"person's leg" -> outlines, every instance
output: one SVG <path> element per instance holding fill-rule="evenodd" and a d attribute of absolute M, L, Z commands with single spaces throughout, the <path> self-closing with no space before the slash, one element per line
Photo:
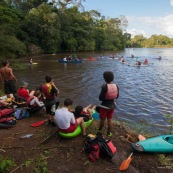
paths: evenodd
<path fill-rule="evenodd" d="M 83 135 L 86 135 L 85 127 L 83 118 L 81 117 L 76 119 L 77 122 L 80 126 L 82 130 Z"/>
<path fill-rule="evenodd" d="M 105 118 L 100 118 L 100 123 L 99 130 L 102 130 L 103 126 L 104 128 Z"/>
<path fill-rule="evenodd" d="M 107 119 L 108 127 L 107 134 L 108 136 L 112 136 L 112 132 L 111 134 L 112 128 L 112 120 L 114 113 L 114 109 L 112 109 L 108 111 L 107 114 Z"/>
<path fill-rule="evenodd" d="M 100 123 L 99 130 L 103 130 L 102 129 L 104 126 L 105 121 L 107 113 L 107 109 L 101 108 L 100 109 Z"/>
<path fill-rule="evenodd" d="M 84 108 L 83 107 L 83 111 L 87 112 L 87 111 L 91 106 L 91 104 L 90 104 Z"/>
<path fill-rule="evenodd" d="M 108 129 L 107 133 L 111 133 L 112 129 L 112 119 L 110 118 L 107 119 L 108 125 Z"/>
<path fill-rule="evenodd" d="M 5 80 L 4 83 L 4 91 L 8 99 L 9 98 L 11 97 L 10 94 L 10 88 L 9 81 Z"/>

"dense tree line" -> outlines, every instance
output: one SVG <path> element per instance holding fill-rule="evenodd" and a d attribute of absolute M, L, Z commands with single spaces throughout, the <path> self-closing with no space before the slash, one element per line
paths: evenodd
<path fill-rule="evenodd" d="M 147 48 L 162 47 L 173 47 L 173 38 L 170 38 L 166 36 L 162 35 L 153 35 L 149 38 L 144 37 L 143 35 L 136 35 L 135 37 L 127 41 L 127 47 L 135 47 L 140 48 L 144 47 Z"/>
<path fill-rule="evenodd" d="M 8 57 L 8 58 L 24 56 L 28 54 L 43 53 L 52 53 L 72 51 L 78 52 L 79 51 L 112 50 L 121 50 L 125 48 L 128 40 L 130 40 L 131 35 L 123 32 L 129 23 L 124 16 L 117 18 L 107 18 L 103 16 L 97 11 L 93 10 L 89 11 L 83 11 L 82 0 L 55 0 L 51 1 L 45 0 L 1 0 L 0 3 L 0 56 L 1 58 Z"/>

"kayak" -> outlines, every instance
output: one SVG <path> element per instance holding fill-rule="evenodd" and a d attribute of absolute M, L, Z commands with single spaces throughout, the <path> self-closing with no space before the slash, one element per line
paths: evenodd
<path fill-rule="evenodd" d="M 144 64 L 139 65 L 133 64 L 128 64 L 128 66 L 135 67 L 148 67 L 150 65 L 148 64 L 144 65 Z"/>
<path fill-rule="evenodd" d="M 72 138 L 77 136 L 81 134 L 82 130 L 79 124 L 77 128 L 74 132 L 70 133 L 68 133 L 58 132 L 61 137 L 66 138 Z M 85 128 L 89 127 L 92 122 L 93 122 L 94 118 L 92 118 L 92 119 L 86 122 L 84 122 L 85 126 Z"/>
<path fill-rule="evenodd" d="M 68 63 L 72 64 L 70 63 L 75 64 L 82 63 L 82 60 L 72 60 L 70 61 L 58 60 L 59 63 Z"/>
<path fill-rule="evenodd" d="M 88 61 L 96 61 L 97 59 L 98 58 L 90 57 L 83 60 Z"/>
<path fill-rule="evenodd" d="M 161 153 L 173 153 L 173 135 L 161 135 L 163 136 L 158 136 L 146 139 L 147 140 L 140 141 L 136 143 L 132 143 L 131 145 L 134 150 L 140 152 L 144 152 Z"/>

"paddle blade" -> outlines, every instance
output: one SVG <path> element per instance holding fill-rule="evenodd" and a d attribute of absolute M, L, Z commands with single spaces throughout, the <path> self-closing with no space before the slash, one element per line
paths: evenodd
<path fill-rule="evenodd" d="M 147 139 L 143 136 L 143 135 L 139 134 L 138 137 L 139 141 L 142 141 Z"/>
<path fill-rule="evenodd" d="M 45 123 L 47 120 L 42 120 L 31 124 L 32 127 L 37 127 Z"/>
<path fill-rule="evenodd" d="M 119 170 L 122 170 L 120 171 L 128 169 L 130 163 L 132 159 L 131 157 L 133 153 L 131 153 L 129 157 L 121 163 Z"/>

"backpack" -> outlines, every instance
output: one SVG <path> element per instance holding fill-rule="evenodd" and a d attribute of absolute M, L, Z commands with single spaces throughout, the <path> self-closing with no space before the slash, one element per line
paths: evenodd
<path fill-rule="evenodd" d="M 84 145 L 82 150 L 86 152 L 88 155 L 89 160 L 93 162 L 97 162 L 95 161 L 98 160 L 100 157 L 100 150 L 99 145 L 98 145 L 96 140 L 94 140 L 96 139 L 89 136 L 91 135 L 88 135 L 85 140 Z"/>
<path fill-rule="evenodd" d="M 116 149 L 113 144 L 112 141 L 104 139 L 101 133 L 100 135 L 99 133 L 94 137 L 90 135 L 87 136 L 84 142 L 83 151 L 85 151 L 88 155 L 89 160 L 93 162 L 97 162 L 95 161 L 97 160 L 101 157 L 106 158 L 107 156 L 110 160 L 111 159 L 116 151 Z"/>
<path fill-rule="evenodd" d="M 29 117 L 29 112 L 27 110 L 20 108 L 16 108 L 15 110 L 14 117 L 18 120 L 28 117 Z"/>

